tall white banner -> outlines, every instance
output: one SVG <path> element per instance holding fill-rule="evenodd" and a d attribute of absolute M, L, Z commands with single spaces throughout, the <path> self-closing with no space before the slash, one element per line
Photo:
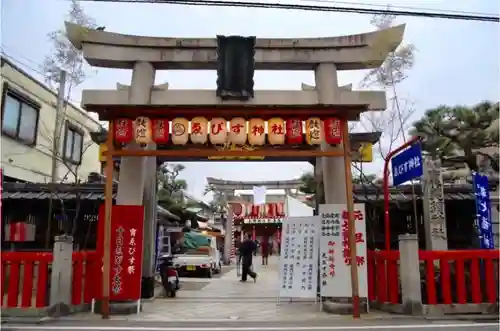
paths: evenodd
<path fill-rule="evenodd" d="M 321 218 L 320 239 L 320 266 L 321 296 L 326 297 L 351 297 L 351 286 L 350 267 L 351 263 L 356 263 L 358 267 L 359 283 L 359 296 L 362 298 L 368 298 L 367 281 L 367 258 L 366 237 L 365 208 L 364 204 L 354 204 L 354 213 L 356 248 L 357 254 L 356 261 L 351 261 L 348 243 L 348 225 L 347 206 L 343 204 L 323 204 L 319 206 L 319 214 Z"/>
<path fill-rule="evenodd" d="M 280 265 L 280 287 L 279 296 L 287 298 L 316 298 L 317 288 L 317 279 L 319 251 L 319 237 L 320 225 L 318 216 L 309 216 L 307 217 L 289 217 L 284 220 L 282 231 Z"/>

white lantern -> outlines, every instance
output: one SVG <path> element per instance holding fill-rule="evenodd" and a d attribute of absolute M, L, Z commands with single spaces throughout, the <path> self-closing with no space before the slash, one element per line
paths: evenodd
<path fill-rule="evenodd" d="M 280 145 L 285 143 L 285 121 L 281 118 L 271 118 L 268 122 L 268 135 L 269 143 L 273 145 Z"/>
<path fill-rule="evenodd" d="M 235 118 L 231 119 L 230 123 L 230 127 L 228 137 L 229 135 L 229 141 L 233 144 L 239 145 L 243 145 L 246 143 L 247 137 L 247 124 L 245 119 L 240 117 Z"/>
<path fill-rule="evenodd" d="M 152 140 L 152 124 L 149 118 L 145 117 L 137 117 L 134 123 L 134 131 L 135 141 L 140 144 L 147 144 L 151 142 Z"/>
<path fill-rule="evenodd" d="M 249 136 L 248 140 L 251 145 L 264 145 L 266 136 L 265 131 L 265 121 L 262 119 L 256 118 L 252 118 L 249 122 Z"/>
<path fill-rule="evenodd" d="M 189 136 L 189 121 L 185 118 L 176 118 L 171 121 L 172 128 L 172 143 L 175 145 L 184 145 L 188 142 Z"/>
<path fill-rule="evenodd" d="M 191 131 L 190 135 L 191 139 L 191 142 L 195 144 L 205 144 L 207 141 L 207 136 L 208 132 L 207 129 L 208 125 L 208 121 L 206 118 L 202 117 L 196 117 L 191 120 Z"/>
<path fill-rule="evenodd" d="M 306 140 L 308 144 L 313 145 L 319 145 L 321 144 L 322 136 L 322 122 L 320 118 L 313 117 L 306 120 Z"/>
<path fill-rule="evenodd" d="M 226 143 L 227 139 L 227 123 L 225 119 L 223 118 L 213 118 L 210 122 L 210 136 L 209 134 L 211 144 L 222 144 Z"/>

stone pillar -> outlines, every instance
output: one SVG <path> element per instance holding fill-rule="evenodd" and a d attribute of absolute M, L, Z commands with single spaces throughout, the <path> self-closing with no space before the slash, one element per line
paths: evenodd
<path fill-rule="evenodd" d="M 116 199 L 116 203 L 120 205 L 144 205 L 145 209 L 144 228 L 144 242 L 143 283 L 142 285 L 143 293 L 149 296 L 154 290 L 154 279 L 152 269 L 154 265 L 153 257 L 154 255 L 154 232 L 156 217 L 156 199 L 155 195 L 156 187 L 155 179 L 156 173 L 156 157 L 122 157 L 120 166 L 119 181 L 118 189 Z M 134 66 L 131 85 L 129 89 L 129 104 L 146 104 L 150 103 L 151 92 L 154 85 L 155 75 L 155 70 L 151 64 L 147 62 L 137 62 Z M 140 145 L 132 144 L 126 148 L 135 149 L 141 149 Z M 157 148 L 154 144 L 147 147 L 152 149 Z"/>
<path fill-rule="evenodd" d="M 228 214 L 226 220 L 225 228 L 224 247 L 224 263 L 225 265 L 229 265 L 231 260 L 231 248 L 233 244 L 233 233 L 232 229 L 233 219 L 233 213 L 232 208 L 230 205 L 228 212 Z"/>
<path fill-rule="evenodd" d="M 420 266 L 418 252 L 419 248 L 418 235 L 414 234 L 407 234 L 398 236 L 400 257 L 399 263 L 402 294 L 402 303 L 405 314 L 417 315 L 421 315 L 423 312 L 421 293 L 420 270 Z"/>
<path fill-rule="evenodd" d="M 422 182 L 423 186 L 423 210 L 426 246 L 426 250 L 448 250 L 447 239 L 447 233 L 445 209 L 445 204 L 441 166 L 439 160 L 432 160 L 429 158 L 424 158 Z"/>
<path fill-rule="evenodd" d="M 323 157 L 319 160 L 321 165 L 321 171 L 323 175 L 323 182 L 325 203 L 346 203 L 345 180 L 344 163 L 342 158 L 338 157 Z M 337 77 L 337 70 L 335 65 L 325 63 L 317 66 L 315 70 L 315 81 L 319 104 L 330 105 L 335 104 L 338 96 L 339 89 Z M 331 148 L 330 146 L 324 143 L 321 147 L 324 150 Z"/>
<path fill-rule="evenodd" d="M 50 288 L 50 305 L 49 314 L 52 316 L 61 316 L 68 315 L 71 311 L 72 283 L 72 269 L 73 237 L 64 235 L 62 236 L 56 236 L 53 251 L 53 258 Z"/>

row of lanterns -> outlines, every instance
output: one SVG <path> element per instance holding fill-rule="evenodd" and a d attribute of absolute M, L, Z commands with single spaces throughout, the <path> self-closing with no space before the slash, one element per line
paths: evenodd
<path fill-rule="evenodd" d="M 174 118 L 170 124 L 168 119 L 150 119 L 146 117 L 138 117 L 135 121 L 130 119 L 120 119 L 114 120 L 113 131 L 115 141 L 121 143 L 131 143 L 134 139 L 137 143 L 144 144 L 152 142 L 159 144 L 167 144 L 170 138 L 174 145 L 186 145 L 190 139 L 193 144 L 204 144 L 208 141 L 215 145 L 229 143 L 241 145 L 248 143 L 252 145 L 264 145 L 266 141 L 266 122 L 259 118 L 253 118 L 248 121 L 248 127 L 246 119 L 238 117 L 227 121 L 223 118 L 212 118 L 210 121 L 203 117 L 196 117 L 189 121 L 184 118 Z M 300 119 L 292 119 L 272 118 L 267 121 L 267 133 L 268 143 L 273 145 L 290 144 L 304 144 L 304 130 L 306 143 L 312 145 L 320 145 L 323 139 L 329 144 L 339 144 L 342 140 L 342 120 L 335 118 L 322 119 L 313 117 L 304 122 Z"/>
<path fill-rule="evenodd" d="M 251 204 L 245 203 L 230 203 L 233 214 L 233 219 L 248 219 L 271 218 L 279 218 L 285 216 L 285 202 L 279 202 L 277 203 L 267 203 L 260 205 Z"/>

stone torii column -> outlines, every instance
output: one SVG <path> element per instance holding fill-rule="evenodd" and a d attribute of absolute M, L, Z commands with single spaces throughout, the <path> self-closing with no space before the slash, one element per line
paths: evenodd
<path fill-rule="evenodd" d="M 154 296 L 154 264 L 156 209 L 156 190 L 157 186 L 156 179 L 156 157 L 122 157 L 120 166 L 119 179 L 116 201 L 117 205 L 144 205 L 145 210 L 144 221 L 144 233 L 142 275 L 141 294 L 143 298 L 150 298 Z M 155 79 L 155 70 L 151 64 L 147 62 L 138 62 L 134 64 L 131 85 L 128 89 L 129 104 L 146 104 L 150 103 L 151 95 Z M 136 149 L 141 148 L 135 143 L 126 148 Z M 147 146 L 148 149 L 156 149 L 156 145 L 153 143 Z"/>
<path fill-rule="evenodd" d="M 346 204 L 345 178 L 343 158 L 327 157 L 320 157 L 317 163 L 321 166 L 324 189 L 325 204 Z M 338 85 L 337 69 L 334 63 L 324 63 L 318 65 L 315 69 L 315 88 L 317 92 L 318 98 L 320 104 L 331 105 L 337 103 L 340 89 Z M 325 150 L 333 148 L 325 143 L 320 147 Z"/>

